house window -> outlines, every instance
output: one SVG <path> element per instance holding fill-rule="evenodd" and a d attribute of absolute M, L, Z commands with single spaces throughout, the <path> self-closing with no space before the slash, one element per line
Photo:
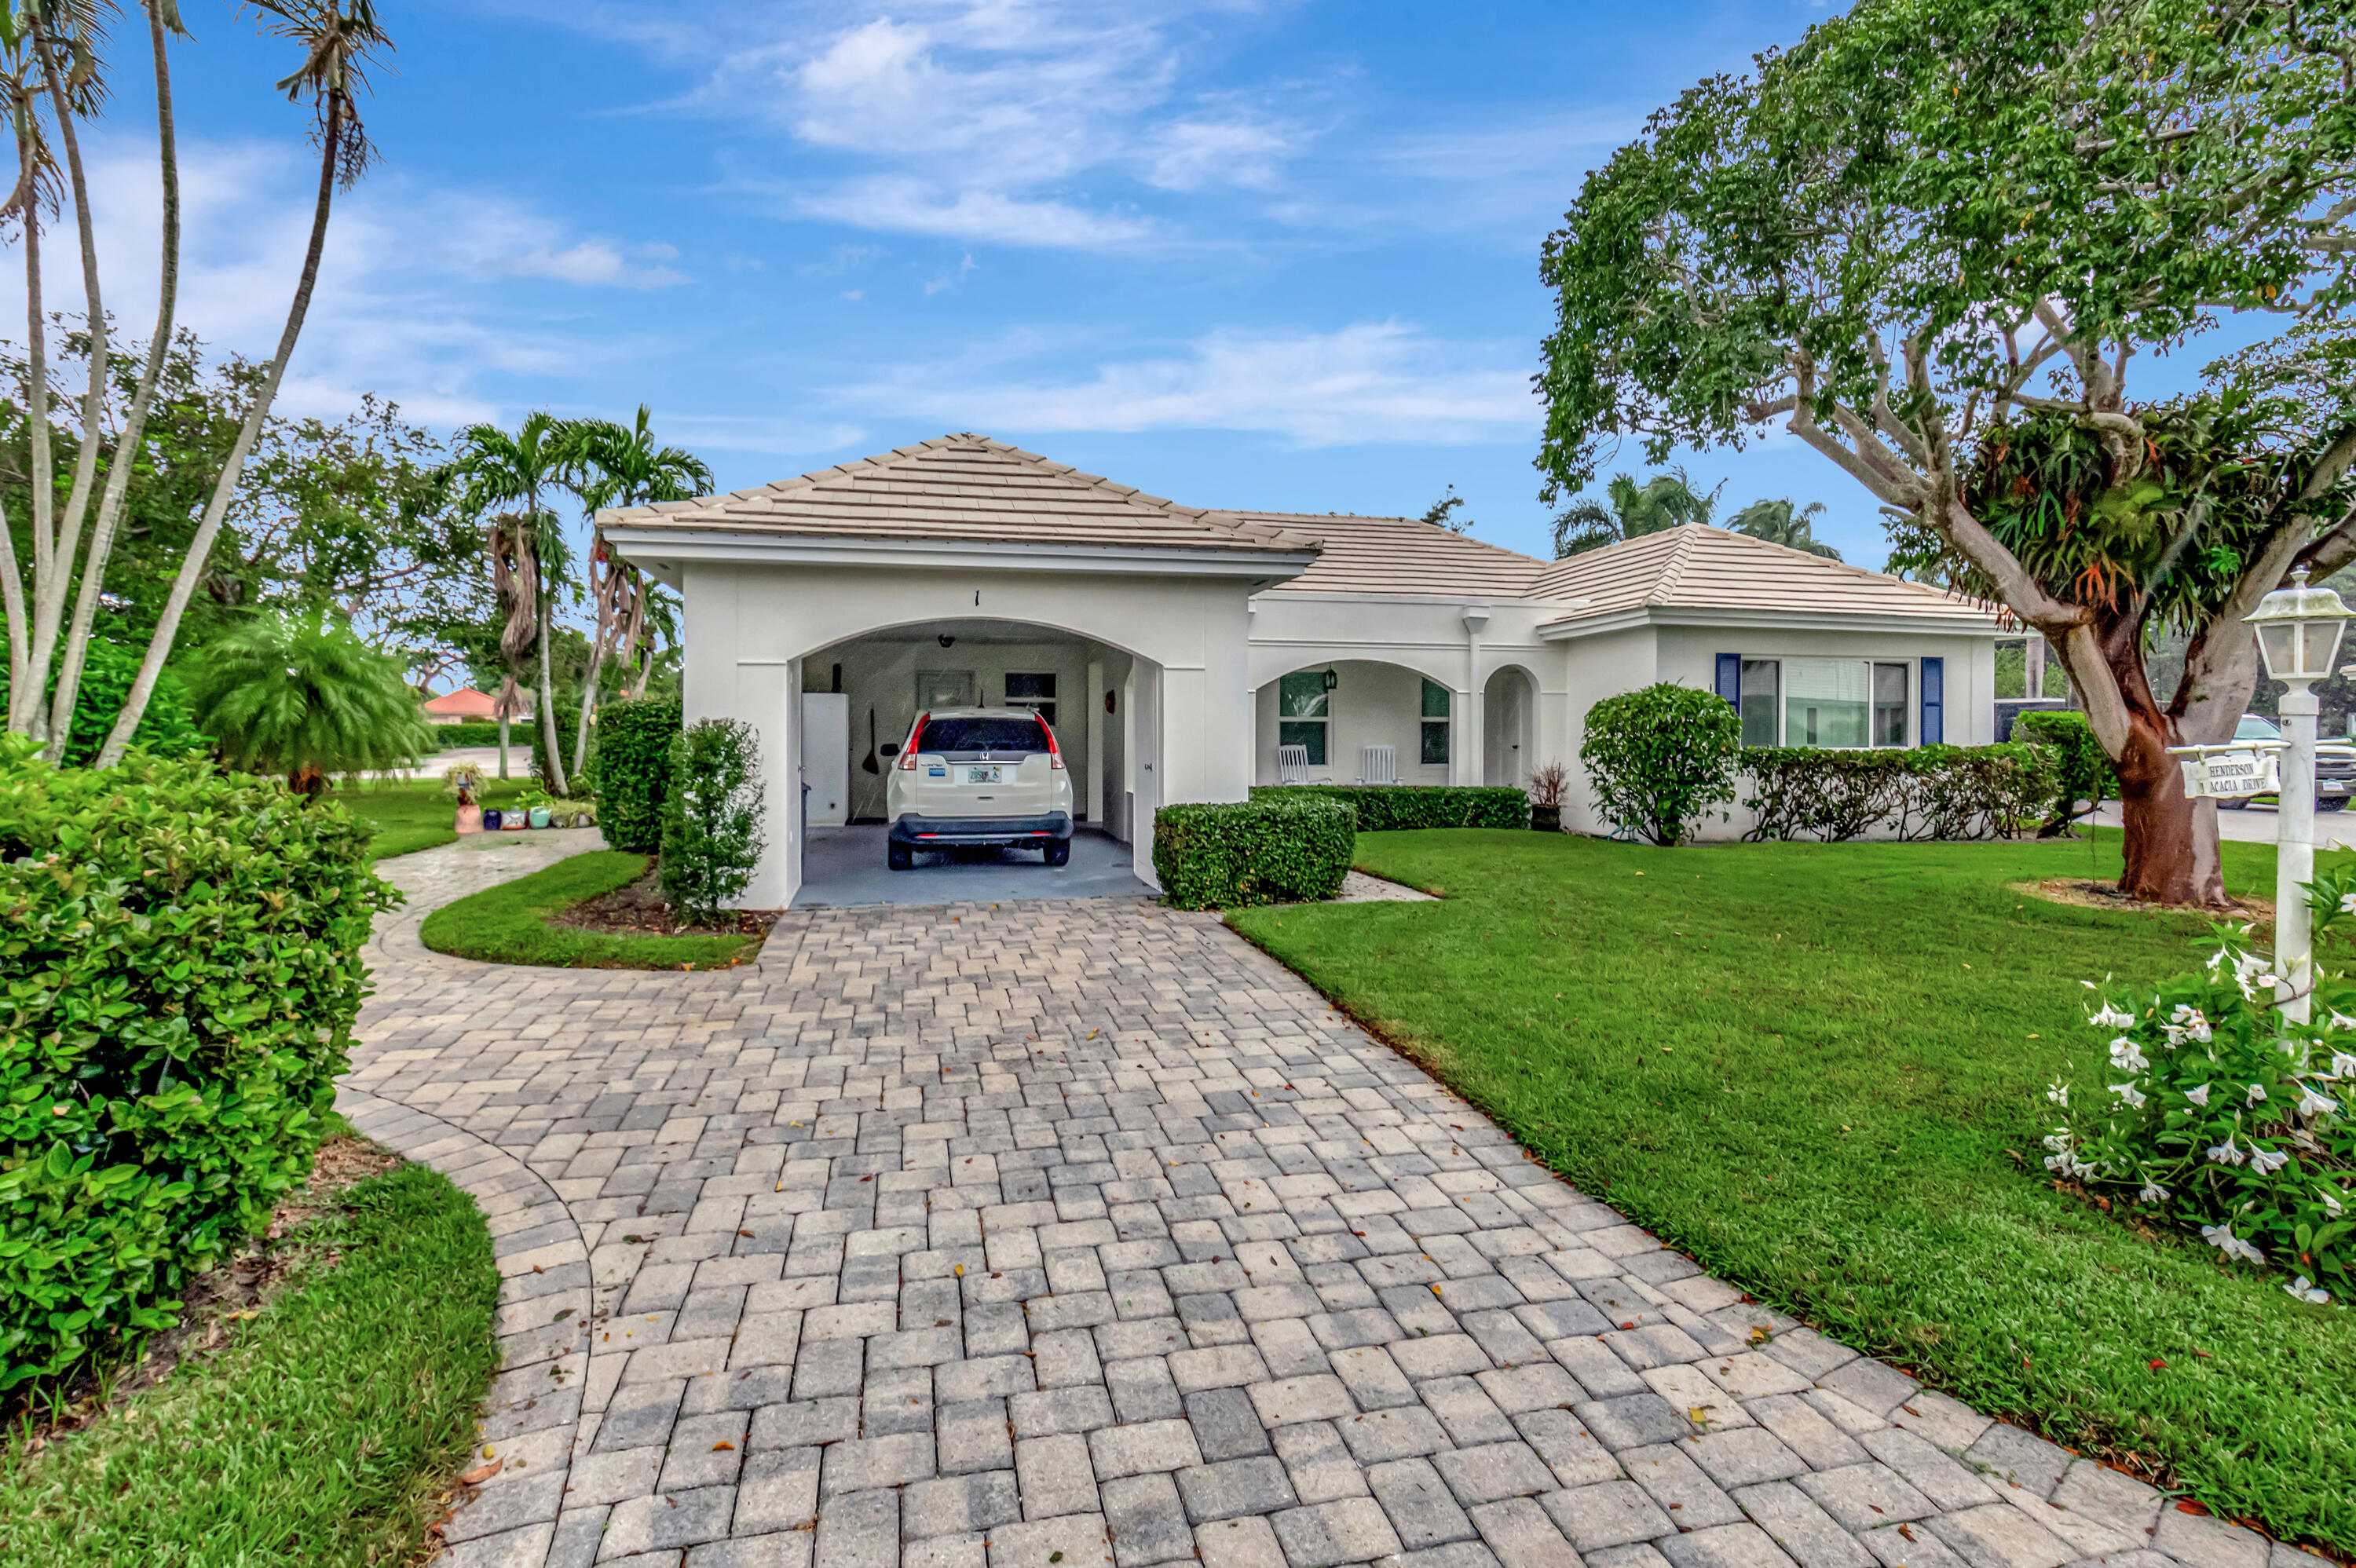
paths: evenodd
<path fill-rule="evenodd" d="M 1027 708 L 1034 711 L 1053 729 L 1056 724 L 1056 676 L 1053 673 L 1027 673 L 1009 672 L 1004 677 L 1005 706 Z"/>
<path fill-rule="evenodd" d="M 1447 764 L 1450 760 L 1450 690 L 1428 678 L 1421 683 L 1420 762 L 1425 764 Z"/>
<path fill-rule="evenodd" d="M 1778 743 L 1778 706 L 1780 691 L 1780 666 L 1775 660 L 1743 659 L 1740 663 L 1739 709 L 1741 728 L 1741 745 L 1772 747 Z"/>
<path fill-rule="evenodd" d="M 1772 659 L 1740 659 L 1738 707 L 1743 745 L 1838 748 L 1903 748 L 1909 744 L 1910 665 L 1904 662 L 1810 658 Z"/>
<path fill-rule="evenodd" d="M 1284 675 L 1280 681 L 1279 717 L 1279 741 L 1281 745 L 1299 745 L 1306 748 L 1309 766 L 1328 765 L 1328 732 L 1330 722 L 1330 699 L 1326 672 L 1312 670 Z"/>

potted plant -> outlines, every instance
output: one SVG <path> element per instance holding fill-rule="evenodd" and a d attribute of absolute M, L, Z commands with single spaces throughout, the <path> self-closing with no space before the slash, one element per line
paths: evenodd
<path fill-rule="evenodd" d="M 1559 763 L 1552 763 L 1535 772 L 1530 777 L 1529 793 L 1532 805 L 1530 826 L 1534 831 L 1560 833 L 1563 799 L 1568 790 L 1569 777 L 1566 768 Z"/>
<path fill-rule="evenodd" d="M 445 769 L 444 793 L 456 800 L 454 829 L 462 836 L 485 830 L 487 814 L 475 799 L 475 792 L 481 787 L 482 771 L 480 764 L 463 763 Z M 495 814 L 491 826 L 496 827 Z"/>

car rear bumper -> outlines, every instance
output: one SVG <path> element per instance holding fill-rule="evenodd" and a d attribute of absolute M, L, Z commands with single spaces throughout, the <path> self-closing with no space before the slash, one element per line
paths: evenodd
<path fill-rule="evenodd" d="M 1051 841 L 1068 840 L 1074 832 L 1071 814 L 1059 811 L 1040 816 L 991 817 L 928 817 L 908 813 L 893 821 L 888 833 L 891 842 L 915 848 L 943 848 L 959 845 L 991 846 L 1036 845 Z"/>

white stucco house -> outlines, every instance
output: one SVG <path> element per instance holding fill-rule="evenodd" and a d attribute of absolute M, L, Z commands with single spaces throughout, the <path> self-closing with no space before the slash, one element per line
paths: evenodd
<path fill-rule="evenodd" d="M 683 596 L 686 716 L 744 719 L 763 738 L 770 817 L 767 855 L 744 904 L 782 907 L 799 886 L 807 822 L 881 818 L 884 780 L 862 764 L 926 709 L 970 702 L 1039 706 L 1064 741 L 1081 819 L 1132 847 L 1138 874 L 1151 883 L 1151 817 L 1162 803 L 1243 798 L 1252 784 L 1280 783 L 1280 745 L 1302 747 L 1311 777 L 1355 783 L 1385 745 L 1399 782 L 1521 784 L 1539 764 L 1562 762 L 1574 775 L 1565 825 L 1596 830 L 1577 758 L 1584 713 L 1599 699 L 1666 679 L 1718 691 L 1739 705 L 1750 743 L 1897 746 L 1992 740 L 1995 616 L 1987 605 L 1719 529 L 1687 526 L 1555 562 L 1530 558 L 1410 519 L 1194 507 L 1158 498 L 976 434 L 955 434 L 745 492 L 598 514 L 611 546 Z"/>

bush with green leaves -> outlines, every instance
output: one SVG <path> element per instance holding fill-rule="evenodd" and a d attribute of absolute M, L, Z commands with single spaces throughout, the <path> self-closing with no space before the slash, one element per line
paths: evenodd
<path fill-rule="evenodd" d="M 69 765 L 86 765 L 94 761 L 126 700 L 143 658 L 140 651 L 95 636 L 90 643 L 62 759 Z M 194 720 L 185 684 L 168 669 L 161 674 L 132 742 L 155 757 L 168 758 L 209 752 L 211 743 Z M 0 635 L 0 708 L 5 708 L 10 688 L 6 638 Z M 56 670 L 52 669 L 48 693 L 54 696 Z"/>
<path fill-rule="evenodd" d="M 1796 747 L 1744 747 L 1737 765 L 1751 789 L 1743 803 L 1755 818 L 1744 836 L 1751 841 L 1807 839 L 1828 842 L 1847 841 L 1879 830 L 1900 840 L 1969 840 L 2008 837 L 2046 816 L 2058 788 L 2059 761 L 2051 749 L 2016 742 L 1980 747 L 1933 745 L 1907 749 L 1853 750 Z"/>
<path fill-rule="evenodd" d="M 373 916 L 399 897 L 369 872 L 369 829 L 339 804 L 305 801 L 277 784 L 222 773 L 209 762 L 132 756 L 114 770 L 59 769 L 32 759 L 27 741 L 0 740 L 0 1390 L 76 1366 L 123 1340 L 171 1324 L 178 1289 L 266 1222 L 276 1201 L 305 1177 L 368 984 L 362 955 Z"/>
<path fill-rule="evenodd" d="M 229 630 L 193 655 L 188 662 L 190 692 L 199 723 L 216 741 L 223 761 L 239 769 L 277 774 L 316 793 L 329 774 L 398 768 L 439 750 L 398 658 L 373 648 L 349 627 L 324 613 L 265 612 Z"/>
<path fill-rule="evenodd" d="M 664 805 L 669 795 L 672 750 L 682 731 L 682 709 L 677 697 L 661 697 L 614 702 L 602 707 L 595 715 L 590 780 L 605 837 L 613 848 L 636 853 L 655 854 L 661 846 Z"/>
<path fill-rule="evenodd" d="M 2060 837 L 2079 816 L 2091 813 L 2104 798 L 2116 798 L 2120 788 L 2114 765 L 2094 733 L 2084 713 L 2067 710 L 2028 710 L 2018 715 L 2014 726 L 2015 739 L 2050 750 L 2054 755 L 2058 772 L 2054 796 L 2039 837 Z M 2085 802 L 2083 813 L 2078 803 Z"/>
<path fill-rule="evenodd" d="M 1200 910 L 1327 899 L 1338 892 L 1351 866 L 1358 827 L 1357 810 L 1348 801 L 1312 789 L 1280 789 L 1259 794 L 1247 802 L 1181 804 L 1162 806 L 1155 813 L 1152 863 L 1167 901 L 1174 908 Z"/>
<path fill-rule="evenodd" d="M 1740 750 L 1740 725 L 1733 707 L 1717 695 L 1667 682 L 1597 701 L 1587 712 L 1580 758 L 1590 774 L 1599 816 L 1655 845 L 1673 846 L 1687 838 L 1711 810 L 1732 800 L 1736 762 Z"/>
<path fill-rule="evenodd" d="M 1410 785 L 1278 785 L 1253 787 L 1251 799 L 1320 798 L 1345 801 L 1356 809 L 1358 832 L 1458 827 L 1526 829 L 1529 816 L 1529 797 L 1519 788 L 1497 786 Z"/>
<path fill-rule="evenodd" d="M 674 739 L 669 769 L 669 789 L 663 813 L 658 875 L 663 894 L 690 924 L 709 925 L 748 885 L 764 847 L 761 819 L 765 797 L 757 734 L 749 724 L 737 720 L 709 719 L 689 726 Z"/>
<path fill-rule="evenodd" d="M 2089 1023 L 2107 1039 L 2105 1067 L 2093 1082 L 2056 1083 L 2047 1093 L 2065 1117 L 2044 1140 L 2048 1170 L 2115 1200 L 2126 1210 L 2197 1232 L 2227 1259 L 2276 1268 L 2294 1276 L 2286 1288 L 2304 1300 L 2346 1302 L 2356 1294 L 2356 1122 L 2345 1102 L 2356 1090 L 2356 985 L 2341 975 L 2321 975 L 2311 997 L 2312 1020 L 2292 1020 L 2276 1008 L 2273 962 L 2249 951 L 2246 925 L 2213 925 L 2217 946 L 2201 968 L 2131 995 L 2108 987 Z M 2342 867 L 2309 884 L 2317 937 L 2356 925 L 2356 868 Z"/>

